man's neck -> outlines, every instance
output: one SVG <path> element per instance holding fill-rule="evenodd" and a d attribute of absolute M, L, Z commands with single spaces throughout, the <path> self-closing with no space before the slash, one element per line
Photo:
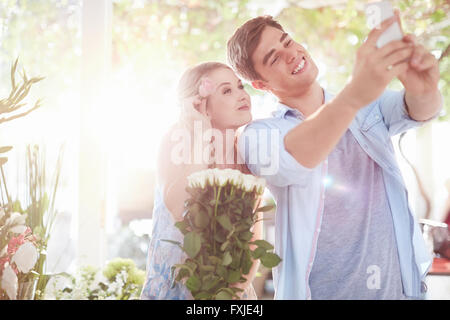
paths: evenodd
<path fill-rule="evenodd" d="M 325 100 L 324 95 L 324 91 L 316 81 L 310 86 L 302 91 L 298 91 L 290 95 L 279 95 L 279 101 L 288 107 L 296 109 L 300 111 L 306 118 L 316 111 L 320 106 L 322 106 Z"/>

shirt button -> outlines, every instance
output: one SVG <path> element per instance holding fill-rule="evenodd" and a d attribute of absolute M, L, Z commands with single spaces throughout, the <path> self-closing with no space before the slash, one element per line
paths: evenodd
<path fill-rule="evenodd" d="M 380 118 L 379 115 L 376 115 L 375 118 L 377 120 Z"/>

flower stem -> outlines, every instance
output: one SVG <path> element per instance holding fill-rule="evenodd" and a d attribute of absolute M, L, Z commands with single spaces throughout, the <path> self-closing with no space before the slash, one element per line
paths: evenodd
<path fill-rule="evenodd" d="M 216 255 L 216 244 L 215 240 L 216 230 L 216 222 L 218 202 L 220 198 L 221 188 L 222 187 L 219 187 L 217 195 L 217 197 L 215 197 L 216 203 L 215 202 L 214 217 L 214 221 L 213 225 L 214 229 L 213 232 L 214 240 L 213 238 L 214 248 L 214 255 Z"/>

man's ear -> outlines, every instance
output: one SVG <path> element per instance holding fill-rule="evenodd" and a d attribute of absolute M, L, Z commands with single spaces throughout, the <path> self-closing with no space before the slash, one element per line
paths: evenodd
<path fill-rule="evenodd" d="M 251 82 L 252 86 L 256 89 L 270 91 L 270 89 L 266 82 L 262 80 L 256 80 Z"/>

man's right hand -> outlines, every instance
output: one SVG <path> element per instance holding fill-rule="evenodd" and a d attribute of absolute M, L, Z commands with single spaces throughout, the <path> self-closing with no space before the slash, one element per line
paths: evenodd
<path fill-rule="evenodd" d="M 399 20 L 398 13 L 391 18 L 384 21 L 370 32 L 365 42 L 357 51 L 356 60 L 351 80 L 344 90 L 349 103 L 353 108 L 360 109 L 367 105 L 381 95 L 391 80 L 404 72 L 408 69 L 409 59 L 413 52 L 413 46 L 409 43 L 403 40 L 393 41 L 378 49 L 376 43 L 381 34 L 393 23 Z"/>

